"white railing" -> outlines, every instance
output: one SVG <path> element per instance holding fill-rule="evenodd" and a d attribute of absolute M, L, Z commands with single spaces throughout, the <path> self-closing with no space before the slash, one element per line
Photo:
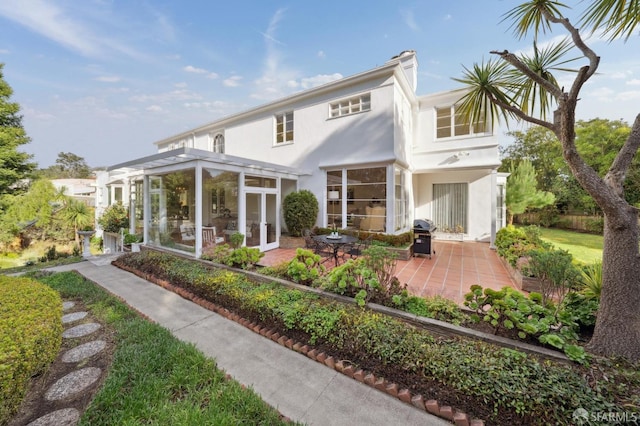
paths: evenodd
<path fill-rule="evenodd" d="M 107 254 L 123 252 L 124 250 L 124 232 L 121 228 L 121 233 L 107 232 L 103 232 L 103 253 Z"/>

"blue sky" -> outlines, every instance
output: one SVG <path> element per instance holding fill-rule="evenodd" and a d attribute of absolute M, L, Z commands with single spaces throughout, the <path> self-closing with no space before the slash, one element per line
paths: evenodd
<path fill-rule="evenodd" d="M 498 0 L 412 1 L 301 1 L 279 2 L 264 0 L 209 1 L 117 0 L 1 0 L 0 5 L 0 62 L 4 63 L 4 78 L 14 90 L 12 100 L 21 104 L 24 126 L 32 141 L 22 149 L 33 155 L 41 168 L 53 165 L 59 152 L 72 152 L 84 158 L 91 167 L 110 165 L 155 153 L 153 142 L 228 115 L 313 86 L 379 66 L 403 50 L 417 50 L 419 65 L 418 95 L 459 87 L 451 78 L 460 76 L 464 66 L 489 59 L 491 50 L 527 51 L 531 40 L 516 40 L 501 16 L 521 1 Z M 582 100 L 577 112 L 578 119 L 602 118 L 623 119 L 631 123 L 640 111 L 640 38 L 636 35 L 626 42 L 608 43 L 593 37 L 589 44 L 602 57 L 599 75 L 583 88 Z"/>

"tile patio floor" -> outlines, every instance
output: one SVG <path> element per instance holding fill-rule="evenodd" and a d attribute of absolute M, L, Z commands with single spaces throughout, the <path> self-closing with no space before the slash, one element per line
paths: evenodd
<path fill-rule="evenodd" d="M 409 291 L 413 294 L 419 296 L 432 296 L 439 295 L 460 304 L 464 301 L 464 295 L 468 292 L 471 285 L 477 284 L 494 289 L 499 289 L 505 286 L 516 287 L 508 272 L 502 264 L 496 252 L 490 249 L 488 243 L 478 242 L 464 242 L 434 241 L 433 246 L 437 253 L 430 258 L 423 256 L 418 256 L 406 261 L 399 260 L 396 267 L 396 275 L 402 283 L 407 283 Z M 295 249 L 277 249 L 266 252 L 264 257 L 260 260 L 260 265 L 271 266 L 292 259 L 295 254 Z"/>

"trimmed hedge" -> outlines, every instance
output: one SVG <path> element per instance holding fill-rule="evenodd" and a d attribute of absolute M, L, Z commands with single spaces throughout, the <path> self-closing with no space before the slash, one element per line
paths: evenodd
<path fill-rule="evenodd" d="M 580 369 L 539 360 L 516 351 L 473 341 L 434 338 L 426 331 L 390 317 L 357 307 L 325 299 L 317 295 L 285 288 L 277 284 L 261 284 L 250 281 L 245 275 L 163 253 L 147 251 L 123 255 L 117 262 L 121 266 L 150 274 L 184 288 L 197 295 L 253 320 L 262 320 L 281 325 L 289 331 L 307 334 L 309 344 L 329 345 L 356 365 L 364 361 L 361 356 L 366 352 L 369 359 L 377 359 L 380 366 L 393 365 L 410 375 L 412 388 L 422 388 L 429 399 L 435 383 L 454 392 L 457 396 L 445 402 L 455 405 L 470 398 L 480 401 L 485 412 L 468 414 L 483 416 L 493 424 L 569 424 L 573 411 L 580 407 L 589 407 L 589 411 L 622 412 L 622 406 L 615 403 L 616 399 L 629 401 L 630 396 L 613 391 L 614 386 L 624 386 L 624 373 L 617 374 L 615 370 L 607 371 L 609 389 L 592 388 Z M 376 375 L 381 373 L 369 364 L 368 368 Z"/>
<path fill-rule="evenodd" d="M 58 354 L 62 340 L 62 301 L 59 294 L 45 285 L 27 278 L 0 276 L 0 424 L 5 424 L 17 410 L 24 396 L 31 377 L 45 371 Z"/>

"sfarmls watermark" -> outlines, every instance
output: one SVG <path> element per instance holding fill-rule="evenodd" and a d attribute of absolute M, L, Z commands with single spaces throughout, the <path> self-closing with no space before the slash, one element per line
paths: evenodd
<path fill-rule="evenodd" d="M 640 420 L 640 412 L 634 412 L 626 411 L 614 412 L 594 411 L 590 412 L 583 408 L 578 408 L 573 413 L 572 417 L 574 422 L 578 425 L 586 425 L 593 422 L 602 423 L 638 423 Z"/>

